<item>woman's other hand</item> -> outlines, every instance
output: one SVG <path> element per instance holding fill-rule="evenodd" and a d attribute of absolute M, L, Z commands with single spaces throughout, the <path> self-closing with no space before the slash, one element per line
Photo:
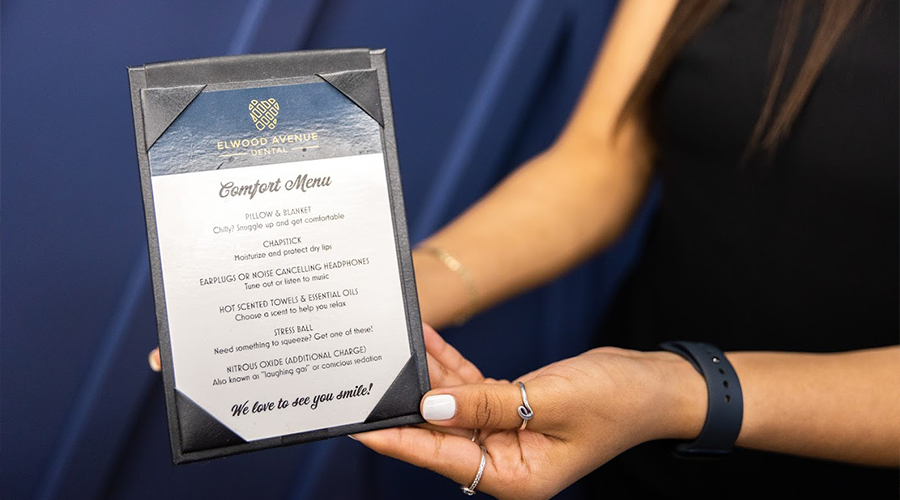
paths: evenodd
<path fill-rule="evenodd" d="M 148 356 L 148 362 L 151 369 L 155 372 L 161 372 L 161 364 L 160 357 L 159 348 L 157 347 L 150 352 Z"/>

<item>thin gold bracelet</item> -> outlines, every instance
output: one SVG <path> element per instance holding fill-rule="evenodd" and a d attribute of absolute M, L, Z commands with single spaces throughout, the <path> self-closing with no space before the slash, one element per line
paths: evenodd
<path fill-rule="evenodd" d="M 466 286 L 469 297 L 469 303 L 467 307 L 454 321 L 454 326 L 460 326 L 467 322 L 478 311 L 479 301 L 479 293 L 472 275 L 462 263 L 451 254 L 442 248 L 429 245 L 419 247 L 419 250 L 426 252 L 436 257 L 442 264 L 462 278 Z"/>

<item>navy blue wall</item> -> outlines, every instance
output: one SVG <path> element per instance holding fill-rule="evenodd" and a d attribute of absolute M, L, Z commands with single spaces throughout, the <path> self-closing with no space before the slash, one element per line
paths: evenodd
<path fill-rule="evenodd" d="M 459 498 L 460 492 L 449 480 L 376 455 L 347 438 L 176 467 L 170 462 L 160 379 L 147 369 L 146 354 L 155 344 L 155 327 L 125 66 L 155 61 L 243 53 L 358 46 L 387 49 L 408 218 L 413 238 L 418 241 L 462 210 L 516 165 L 550 144 L 575 102 L 611 14 L 613 0 L 457 0 L 453 2 L 240 0 L 151 2 L 132 0 L 4 1 L 0 9 L 0 210 L 2 214 L 0 249 L 0 495 L 3 499 L 49 498 Z M 565 278 L 482 315 L 446 336 L 491 376 L 508 378 L 589 347 L 591 329 L 632 252 L 635 234 L 620 249 L 591 262 Z"/>

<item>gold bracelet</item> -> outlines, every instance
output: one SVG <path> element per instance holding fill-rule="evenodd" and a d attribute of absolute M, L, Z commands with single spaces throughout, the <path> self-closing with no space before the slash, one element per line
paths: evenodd
<path fill-rule="evenodd" d="M 465 283 L 469 297 L 469 303 L 467 307 L 454 321 L 454 326 L 461 326 L 471 318 L 478 311 L 479 301 L 479 294 L 473 277 L 469 271 L 463 266 L 461 262 L 448 252 L 440 247 L 432 246 L 423 246 L 418 248 L 434 256 L 449 269 L 460 276 Z"/>

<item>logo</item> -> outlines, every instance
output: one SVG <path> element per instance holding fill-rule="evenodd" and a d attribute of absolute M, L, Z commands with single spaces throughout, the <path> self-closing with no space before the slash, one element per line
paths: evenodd
<path fill-rule="evenodd" d="M 279 112 L 279 104 L 273 97 L 263 101 L 251 100 L 249 104 L 249 113 L 258 131 L 263 131 L 265 128 L 274 129 L 277 123 L 277 116 Z"/>

